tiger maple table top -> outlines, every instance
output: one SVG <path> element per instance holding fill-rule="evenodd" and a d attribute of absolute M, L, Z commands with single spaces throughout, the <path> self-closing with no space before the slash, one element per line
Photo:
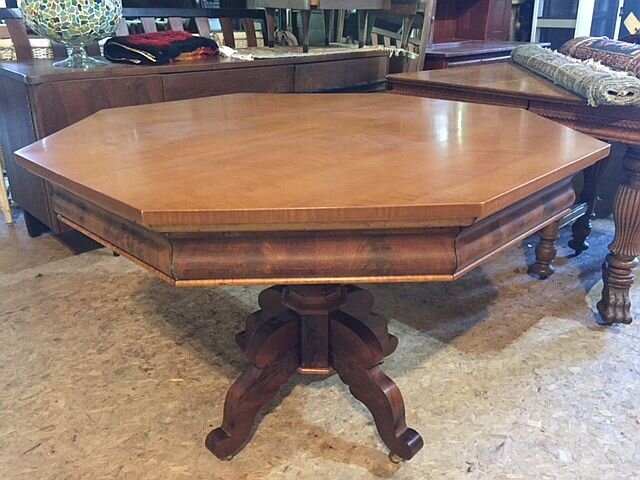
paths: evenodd
<path fill-rule="evenodd" d="M 293 95 L 289 94 L 237 94 L 175 102 L 104 110 L 16 152 L 20 163 L 45 179 L 125 219 L 157 231 L 210 231 L 288 229 L 317 230 L 354 228 L 468 225 L 496 212 L 607 156 L 606 144 L 522 110 L 384 94 Z"/>

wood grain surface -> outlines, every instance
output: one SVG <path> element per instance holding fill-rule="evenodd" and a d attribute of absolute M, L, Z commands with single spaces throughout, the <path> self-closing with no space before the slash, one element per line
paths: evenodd
<path fill-rule="evenodd" d="M 606 157 L 610 146 L 525 111 L 393 95 L 301 95 L 239 94 L 175 102 L 105 110 L 16 152 L 19 163 L 36 174 L 124 218 L 159 231 L 298 229 L 304 230 L 384 227 L 461 226 L 492 214 Z"/>
<path fill-rule="evenodd" d="M 435 71 L 388 75 L 388 81 L 393 92 L 407 95 L 495 105 L 520 107 L 579 131 L 607 141 L 640 145 L 640 107 L 600 106 L 591 108 L 584 99 L 521 67 L 509 62 L 492 65 L 481 65 Z"/>

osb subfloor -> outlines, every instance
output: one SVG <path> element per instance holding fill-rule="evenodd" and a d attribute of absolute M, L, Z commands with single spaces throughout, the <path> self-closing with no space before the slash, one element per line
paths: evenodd
<path fill-rule="evenodd" d="M 577 258 L 569 258 L 568 231 L 563 231 L 556 275 L 544 282 L 527 277 L 524 266 L 533 253 L 527 241 L 453 284 L 372 285 L 377 311 L 391 318 L 390 329 L 401 339 L 398 351 L 385 362 L 384 369 L 401 387 L 407 406 L 408 423 L 422 433 L 426 446 L 412 461 L 396 465 L 389 462 L 367 412 L 334 377 L 312 381 L 298 377 L 268 409 L 251 443 L 231 462 L 218 461 L 202 445 L 207 432 L 220 422 L 225 390 L 247 365 L 232 339 L 255 306 L 259 288 L 219 288 L 179 290 L 164 284 L 148 273 L 103 249 L 74 256 L 53 237 L 27 238 L 21 218 L 15 227 L 0 226 L 0 479 L 382 479 L 637 479 L 640 471 L 640 324 L 602 329 L 596 325 L 589 306 L 598 293 L 601 260 L 611 231 L 611 221 L 598 221 L 590 250 Z M 640 295 L 636 293 L 635 313 L 638 317 Z"/>

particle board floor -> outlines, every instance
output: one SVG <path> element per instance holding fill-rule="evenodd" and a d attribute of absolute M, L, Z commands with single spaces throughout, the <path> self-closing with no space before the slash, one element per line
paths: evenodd
<path fill-rule="evenodd" d="M 398 465 L 389 462 L 368 414 L 334 377 L 314 381 L 298 378 L 269 408 L 249 446 L 231 462 L 218 461 L 202 446 L 206 433 L 220 421 L 225 390 L 246 364 L 232 339 L 245 317 L 254 309 L 259 288 L 174 289 L 137 267 L 103 249 L 74 255 L 52 236 L 29 239 L 19 218 L 15 227 L 0 226 L 0 479 L 376 479 L 637 479 L 640 466 L 640 322 L 626 327 L 598 328 L 589 309 L 599 289 L 600 263 L 613 226 L 610 221 L 597 221 L 591 250 L 576 258 L 568 258 L 568 230 L 562 232 L 556 274 L 548 281 L 537 281 L 525 275 L 525 262 L 532 257 L 532 246 L 526 241 L 454 284 L 372 285 L 377 311 L 392 318 L 390 328 L 400 339 L 400 347 L 383 368 L 400 386 L 406 400 L 408 423 L 422 433 L 426 446 L 412 461 Z M 635 290 L 635 315 L 640 318 L 640 294 Z"/>

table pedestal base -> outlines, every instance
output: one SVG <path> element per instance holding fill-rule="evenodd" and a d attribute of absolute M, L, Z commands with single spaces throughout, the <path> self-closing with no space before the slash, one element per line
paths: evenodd
<path fill-rule="evenodd" d="M 351 393 L 370 410 L 382 439 L 394 455 L 406 460 L 411 458 L 423 447 L 423 440 L 416 431 L 406 427 L 404 404 L 399 388 L 380 368 L 384 357 L 392 353 L 398 345 L 398 339 L 388 333 L 386 320 L 371 312 L 374 297 L 368 292 L 355 286 L 333 285 L 271 287 L 261 293 L 259 299 L 260 310 L 248 317 L 245 331 L 237 335 L 236 341 L 253 365 L 233 383 L 226 395 L 222 425 L 209 433 L 206 440 L 206 447 L 220 459 L 230 459 L 243 448 L 250 438 L 257 413 L 295 373 L 324 375 L 338 373 L 342 381 L 349 386 Z"/>

